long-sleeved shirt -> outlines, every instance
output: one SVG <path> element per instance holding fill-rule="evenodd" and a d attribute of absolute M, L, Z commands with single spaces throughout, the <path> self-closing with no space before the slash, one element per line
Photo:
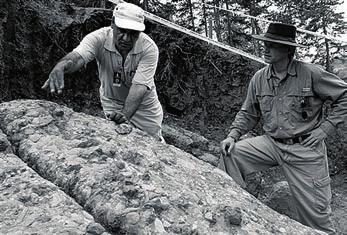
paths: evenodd
<path fill-rule="evenodd" d="M 251 80 L 248 89 L 247 95 L 241 109 L 236 116 L 228 136 L 238 140 L 240 136 L 253 129 L 262 116 L 263 119 L 263 129 L 267 135 L 277 138 L 291 138 L 303 135 L 308 133 L 314 129 L 320 127 L 328 135 L 334 133 L 337 127 L 343 124 L 347 116 L 347 83 L 338 77 L 320 68 L 319 66 L 294 60 L 288 66 L 287 76 L 281 80 L 274 75 L 272 65 L 269 65 L 258 71 Z M 329 116 L 324 120 L 323 117 L 323 103 L 327 100 L 332 101 L 332 110 Z"/>

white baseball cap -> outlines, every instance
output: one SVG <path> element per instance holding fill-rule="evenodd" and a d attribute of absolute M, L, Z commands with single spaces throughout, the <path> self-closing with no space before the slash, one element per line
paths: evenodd
<path fill-rule="evenodd" d="M 134 30 L 139 31 L 144 31 L 145 27 L 144 22 L 144 13 L 143 9 L 135 5 L 130 3 L 122 2 L 117 5 L 113 11 L 114 21 L 117 27 Z"/>

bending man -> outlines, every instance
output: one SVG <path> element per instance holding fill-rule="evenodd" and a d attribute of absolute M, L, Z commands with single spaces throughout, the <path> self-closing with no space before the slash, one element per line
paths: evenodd
<path fill-rule="evenodd" d="M 154 81 L 154 75 L 157 67 L 158 57 L 158 48 L 151 38 L 143 32 L 145 28 L 144 21 L 144 13 L 142 9 L 134 4 L 126 3 L 119 3 L 114 9 L 111 27 L 102 28 L 87 35 L 75 49 L 60 60 L 51 72 L 48 79 L 42 88 L 50 88 L 51 92 L 56 92 L 61 93 L 64 86 L 64 73 L 70 73 L 75 71 L 94 59 L 96 59 L 99 73 L 99 78 L 101 83 L 100 92 L 100 98 L 104 113 L 109 119 L 113 120 L 118 124 L 128 121 L 136 127 L 144 131 L 158 139 L 162 139 L 161 128 L 163 116 L 162 108 L 158 98 Z"/>

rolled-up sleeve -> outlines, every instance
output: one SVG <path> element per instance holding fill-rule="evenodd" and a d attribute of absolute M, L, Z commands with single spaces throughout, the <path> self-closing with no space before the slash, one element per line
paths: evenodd
<path fill-rule="evenodd" d="M 86 64 L 93 60 L 96 56 L 99 47 L 102 46 L 103 40 L 102 40 L 105 29 L 103 28 L 100 29 L 86 35 L 80 43 L 73 51 L 78 53 L 83 59 L 85 63 Z"/>
<path fill-rule="evenodd" d="M 144 51 L 140 60 L 136 71 L 132 82 L 134 84 L 139 84 L 147 86 L 150 90 L 154 85 L 154 77 L 156 70 L 158 61 L 159 53 L 157 46 L 154 44 L 150 44 Z"/>
<path fill-rule="evenodd" d="M 314 92 L 324 100 L 328 100 L 332 101 L 332 111 L 326 119 L 321 125 L 321 128 L 329 135 L 333 134 L 339 126 L 344 124 L 346 122 L 347 114 L 347 83 L 335 75 L 328 72 L 320 68 L 316 67 L 312 72 L 312 77 L 314 86 Z"/>
<path fill-rule="evenodd" d="M 241 109 L 237 114 L 232 124 L 230 130 L 231 128 L 229 135 L 228 133 L 228 137 L 231 137 L 237 140 L 239 139 L 241 135 L 245 134 L 249 131 L 254 128 L 257 123 L 259 122 L 261 114 L 259 104 L 256 95 L 256 81 L 257 73 L 251 80 L 248 89 L 246 98 L 243 104 Z"/>

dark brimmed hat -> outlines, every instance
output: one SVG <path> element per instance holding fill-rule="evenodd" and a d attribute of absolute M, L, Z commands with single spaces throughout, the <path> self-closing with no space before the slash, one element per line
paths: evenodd
<path fill-rule="evenodd" d="M 306 46 L 298 44 L 295 40 L 296 34 L 296 27 L 292 25 L 280 23 L 270 23 L 268 29 L 266 33 L 261 35 L 252 35 L 252 37 L 259 40 L 273 42 L 292 46 L 297 47 L 306 47 Z"/>

